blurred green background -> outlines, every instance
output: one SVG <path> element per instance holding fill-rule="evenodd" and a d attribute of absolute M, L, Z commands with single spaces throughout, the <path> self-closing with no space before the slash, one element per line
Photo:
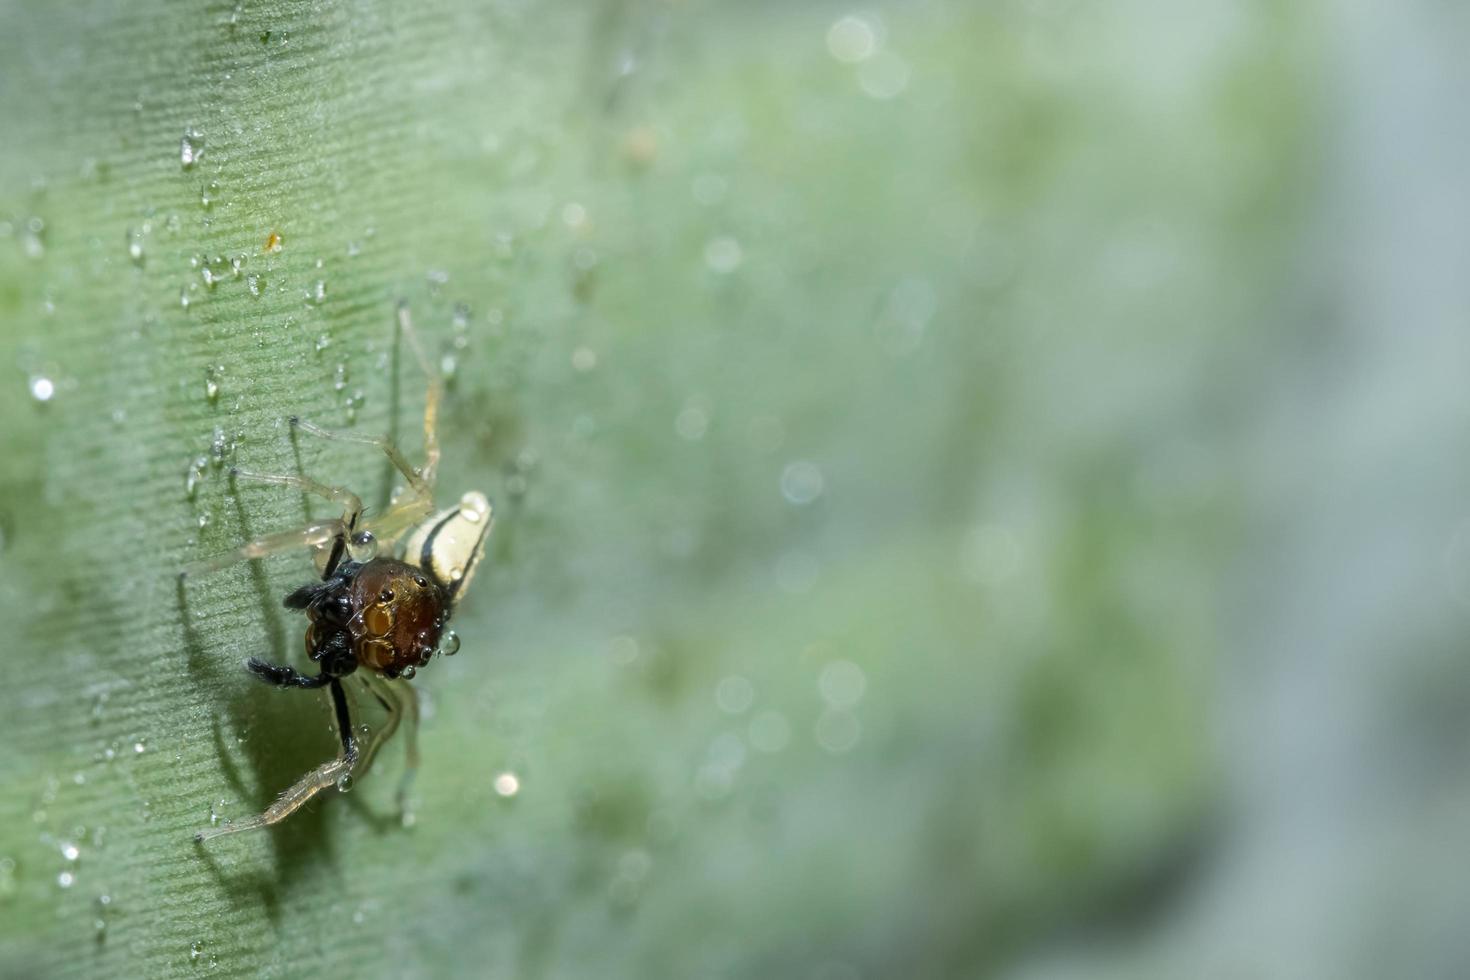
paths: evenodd
<path fill-rule="evenodd" d="M 1456 924 L 1470 891 L 1444 864 L 1467 839 L 1469 688 L 1458 652 L 1470 583 L 1465 470 L 1452 446 L 1470 414 L 1465 327 L 1467 17 L 1448 6 L 1154 0 L 719 4 L 710 0 L 114 3 L 0 2 L 0 617 L 0 976 L 725 977 L 1465 976 L 1470 948 Z M 193 845 L 196 828 L 255 811 L 334 749 L 324 698 L 255 684 L 240 665 L 250 655 L 300 661 L 302 623 L 279 598 L 313 573 L 303 553 L 177 585 L 178 567 L 331 508 L 227 477 L 229 465 L 346 483 L 381 507 L 393 474 L 362 447 L 290 438 L 286 416 L 397 436 L 417 458 L 423 383 L 392 338 L 400 298 L 447 375 L 440 500 L 481 488 L 499 508 L 492 552 L 455 619 L 464 647 L 416 681 L 428 703 L 411 827 L 391 807 L 403 748 L 391 745 L 371 775 L 273 830 Z"/>

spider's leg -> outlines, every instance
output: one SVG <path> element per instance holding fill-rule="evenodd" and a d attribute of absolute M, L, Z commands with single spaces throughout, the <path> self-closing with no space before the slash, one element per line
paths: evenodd
<path fill-rule="evenodd" d="M 303 547 L 318 550 L 325 548 L 337 540 L 345 539 L 347 528 L 340 519 L 312 522 L 300 528 L 265 535 L 222 555 L 189 563 L 179 573 L 181 578 L 203 575 L 222 569 L 240 561 L 259 558 Z"/>
<path fill-rule="evenodd" d="M 443 391 L 443 383 L 438 369 L 426 355 L 411 321 L 407 301 L 400 301 L 397 311 L 400 331 L 411 347 L 427 382 L 424 419 L 425 463 L 422 471 L 426 483 L 432 488 L 440 458 L 440 449 L 437 436 L 437 422 L 438 410 Z"/>
<path fill-rule="evenodd" d="M 290 419 L 291 425 L 315 437 L 372 446 L 382 451 L 406 480 L 415 497 L 426 499 L 431 497 L 441 453 L 437 435 L 437 418 L 443 387 L 439 372 L 427 356 L 413 327 L 406 302 L 400 302 L 397 313 L 399 327 L 427 380 L 424 421 L 425 463 L 421 468 L 415 468 L 387 436 L 371 436 L 326 429 L 294 416 Z"/>
<path fill-rule="evenodd" d="M 289 666 L 272 664 L 253 657 L 247 661 L 247 668 L 264 682 L 282 688 L 298 688 L 313 689 L 325 686 L 333 679 L 328 674 L 306 675 Z"/>
<path fill-rule="evenodd" d="M 322 791 L 339 785 L 339 781 L 350 775 L 359 758 L 359 749 L 354 733 L 349 705 L 339 680 L 331 679 L 328 686 L 333 702 L 335 724 L 340 738 L 341 750 L 337 758 L 312 770 L 284 792 L 261 814 L 200 831 L 194 836 L 197 842 L 228 834 L 255 829 L 277 823 L 293 813 Z"/>
<path fill-rule="evenodd" d="M 349 529 L 354 528 L 363 511 L 362 499 L 344 487 L 327 485 L 303 476 L 264 474 L 233 468 L 230 475 L 238 480 L 291 487 L 322 497 L 343 506 L 342 524 Z"/>
<path fill-rule="evenodd" d="M 374 673 L 363 672 L 358 675 L 364 687 L 388 713 L 388 718 L 382 728 L 370 734 L 361 754 L 363 770 L 367 769 L 376 753 L 394 734 L 402 722 L 407 721 L 405 768 L 397 790 L 397 802 L 401 813 L 407 813 L 407 797 L 418 768 L 419 758 L 417 739 L 419 720 L 419 710 L 417 692 L 405 679 L 390 682 Z"/>

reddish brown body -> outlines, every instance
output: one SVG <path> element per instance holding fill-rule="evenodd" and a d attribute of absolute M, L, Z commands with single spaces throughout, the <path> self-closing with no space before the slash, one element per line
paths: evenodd
<path fill-rule="evenodd" d="M 299 592 L 311 621 L 305 639 L 308 656 L 323 663 L 328 672 L 341 675 L 357 665 L 392 678 L 411 673 L 430 661 L 439 643 L 449 610 L 443 591 L 418 568 L 393 558 L 376 558 L 364 564 L 344 563 L 331 580 Z"/>

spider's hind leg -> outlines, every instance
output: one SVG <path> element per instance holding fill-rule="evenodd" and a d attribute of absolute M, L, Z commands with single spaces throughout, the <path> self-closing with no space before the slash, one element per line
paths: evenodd
<path fill-rule="evenodd" d="M 220 836 L 259 828 L 277 823 L 294 813 L 322 791 L 334 787 L 345 789 L 346 783 L 359 759 L 359 746 L 355 736 L 349 704 L 339 680 L 332 678 L 328 684 L 333 703 L 335 724 L 340 738 L 341 749 L 337 758 L 313 769 L 280 795 L 265 811 L 260 814 L 202 830 L 195 834 L 195 841 L 203 841 Z"/>
<path fill-rule="evenodd" d="M 394 735 L 401 723 L 407 723 L 405 767 L 396 794 L 396 801 L 401 815 L 406 816 L 408 812 L 407 798 L 419 764 L 418 742 L 419 710 L 417 691 L 405 680 L 389 681 L 371 672 L 362 672 L 357 675 L 364 688 L 388 713 L 387 720 L 382 727 L 369 735 L 361 754 L 364 772 L 370 766 L 379 749 Z"/>

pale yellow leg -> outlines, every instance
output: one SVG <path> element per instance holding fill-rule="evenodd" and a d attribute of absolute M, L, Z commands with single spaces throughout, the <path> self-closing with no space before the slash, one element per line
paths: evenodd
<path fill-rule="evenodd" d="M 256 829 L 277 823 L 294 813 L 322 791 L 331 788 L 347 789 L 354 769 L 360 760 L 359 742 L 353 729 L 347 698 L 338 681 L 333 681 L 330 691 L 334 707 L 334 725 L 341 746 L 337 758 L 313 769 L 280 795 L 263 813 L 199 831 L 195 836 L 195 841 L 204 841 L 224 835 Z"/>
<path fill-rule="evenodd" d="M 360 671 L 357 675 L 365 688 L 389 713 L 382 727 L 368 735 L 361 756 L 361 768 L 366 772 L 378 750 L 393 736 L 402 722 L 407 722 L 405 767 L 397 792 L 397 802 L 401 813 L 406 813 L 407 797 L 419 765 L 418 742 L 419 710 L 417 692 L 406 679 L 390 681 L 370 672 Z"/>

